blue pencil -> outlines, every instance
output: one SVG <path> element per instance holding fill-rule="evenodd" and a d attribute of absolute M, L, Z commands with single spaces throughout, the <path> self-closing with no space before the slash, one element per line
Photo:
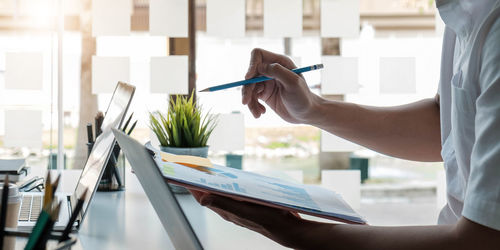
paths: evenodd
<path fill-rule="evenodd" d="M 229 83 L 221 85 L 213 86 L 200 91 L 201 92 L 212 92 L 239 86 L 246 85 L 270 80 L 273 79 L 265 76 L 259 76 L 261 77 L 257 77 L 245 80 Z M 306 67 L 298 68 L 291 70 L 293 72 L 297 74 L 299 74 L 310 71 L 314 70 L 318 70 L 323 68 L 323 64 L 318 64 L 316 65 L 308 66 Z"/>

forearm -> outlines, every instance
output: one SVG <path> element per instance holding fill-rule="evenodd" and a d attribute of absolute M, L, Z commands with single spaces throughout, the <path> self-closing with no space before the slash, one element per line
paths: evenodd
<path fill-rule="evenodd" d="M 340 225 L 316 223 L 313 222 L 303 228 L 305 232 L 301 237 L 296 237 L 297 241 L 293 243 L 295 249 L 333 249 L 337 250 L 348 249 L 352 250 L 373 249 L 381 249 L 388 250 L 393 249 L 397 250 L 402 249 L 409 250 L 414 249 L 425 250 L 440 249 L 462 249 L 457 246 L 457 240 L 453 225 L 431 226 L 386 227 L 365 226 L 355 225 Z"/>
<path fill-rule="evenodd" d="M 337 250 L 348 249 L 352 250 L 379 249 L 389 250 L 393 249 L 418 250 L 450 249 L 454 250 L 477 249 L 485 250 L 498 249 L 499 239 L 499 231 L 478 224 L 463 217 L 454 225 L 420 226 L 390 227 L 363 226 L 361 225 L 331 224 L 307 221 L 302 221 L 293 227 L 294 233 L 293 237 L 289 240 L 290 246 L 296 249 L 333 249 Z"/>
<path fill-rule="evenodd" d="M 403 159 L 422 161 L 441 161 L 440 151 L 441 149 L 439 107 L 434 99 L 426 99 L 410 104 L 392 107 L 373 107 L 344 102 L 330 101 L 323 99 L 319 99 L 310 118 L 310 124 L 366 147 L 378 152 Z"/>

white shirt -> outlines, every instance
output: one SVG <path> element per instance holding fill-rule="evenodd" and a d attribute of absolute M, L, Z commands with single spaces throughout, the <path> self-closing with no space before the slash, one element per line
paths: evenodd
<path fill-rule="evenodd" d="M 498 13 L 492 18 L 488 18 L 500 5 L 500 0 L 437 0 L 436 3 L 441 16 L 446 25 L 443 44 L 440 83 L 439 87 L 441 124 L 442 156 L 444 162 L 446 174 L 448 203 L 441 212 L 438 220 L 438 224 L 454 224 L 462 216 L 483 225 L 500 231 L 500 19 Z M 485 35 L 476 40 L 476 36 L 484 33 Z M 489 32 L 483 32 L 486 26 Z M 476 45 L 484 44 L 482 48 Z"/>

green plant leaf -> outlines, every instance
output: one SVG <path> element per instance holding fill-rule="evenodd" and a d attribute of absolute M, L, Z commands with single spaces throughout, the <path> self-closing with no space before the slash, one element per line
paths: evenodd
<path fill-rule="evenodd" d="M 196 103 L 194 97 L 194 91 L 187 97 L 179 95 L 169 101 L 168 113 L 164 114 L 159 111 L 150 113 L 150 127 L 156 135 L 162 146 L 179 147 L 205 147 L 209 137 L 216 125 L 217 121 L 216 116 L 211 115 L 210 111 L 205 114 L 203 114 L 201 106 Z"/>

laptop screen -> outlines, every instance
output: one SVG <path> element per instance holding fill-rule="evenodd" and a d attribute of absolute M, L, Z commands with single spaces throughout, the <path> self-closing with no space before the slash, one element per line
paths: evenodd
<path fill-rule="evenodd" d="M 135 173 L 149 200 L 155 210 L 175 249 L 192 250 L 201 250 L 203 248 L 196 234 L 188 220 L 175 196 L 164 178 L 162 173 L 150 154 L 145 147 L 132 138 L 117 130 L 112 130 L 127 159 Z"/>
<path fill-rule="evenodd" d="M 88 194 L 85 201 L 80 215 L 80 219 L 83 218 L 87 210 L 90 201 L 95 192 L 114 145 L 115 145 L 115 140 L 111 128 L 120 128 L 127 110 L 135 91 L 135 87 L 124 83 L 119 82 L 114 92 L 103 121 L 101 129 L 102 129 L 102 134 L 96 138 L 93 148 L 84 167 L 72 197 L 71 200 L 72 205 L 76 204 L 77 198 L 81 196 L 86 189 L 88 189 Z"/>

